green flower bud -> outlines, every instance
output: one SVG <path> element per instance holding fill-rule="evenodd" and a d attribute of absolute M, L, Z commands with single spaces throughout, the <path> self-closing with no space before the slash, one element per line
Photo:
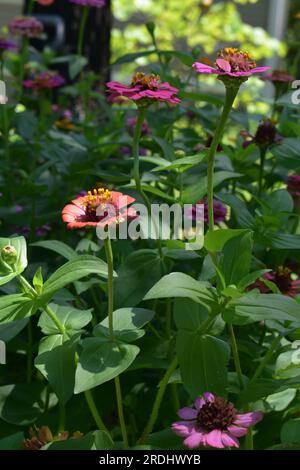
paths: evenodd
<path fill-rule="evenodd" d="M 179 158 L 183 158 L 187 156 L 186 155 L 185 151 L 178 149 L 180 150 L 176 150 L 175 153 L 175 157 L 179 159 Z"/>
<path fill-rule="evenodd" d="M 1 257 L 2 259 L 7 265 L 12 266 L 16 263 L 18 255 L 17 251 L 16 250 L 13 246 L 9 245 L 7 245 L 1 249 Z"/>

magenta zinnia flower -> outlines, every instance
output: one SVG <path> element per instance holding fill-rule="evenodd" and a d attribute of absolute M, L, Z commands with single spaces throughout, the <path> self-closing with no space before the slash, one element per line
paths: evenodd
<path fill-rule="evenodd" d="M 100 8 L 104 6 L 105 6 L 106 0 L 69 0 L 73 3 L 75 3 L 83 6 L 87 6 Z"/>
<path fill-rule="evenodd" d="M 225 221 L 227 213 L 227 210 L 222 204 L 219 200 L 215 199 L 213 201 L 214 221 L 215 223 L 219 223 Z M 196 205 L 200 205 L 204 204 L 204 222 L 208 223 L 208 206 L 207 201 L 208 200 L 204 199 L 199 201 L 194 205 L 193 205 L 191 210 L 188 216 L 191 220 L 195 220 L 200 217 L 201 213 Z"/>
<path fill-rule="evenodd" d="M 65 79 L 61 76 L 52 72 L 47 71 L 39 74 L 32 79 L 25 80 L 23 83 L 25 88 L 30 88 L 34 90 L 52 89 L 55 88 L 62 86 L 65 84 Z"/>
<path fill-rule="evenodd" d="M 44 29 L 43 24 L 38 20 L 34 17 L 19 16 L 14 18 L 9 24 L 9 28 L 11 33 L 15 35 L 21 35 L 26 36 L 31 38 L 40 36 Z"/>
<path fill-rule="evenodd" d="M 16 44 L 12 41 L 8 40 L 7 38 L 1 37 L 0 38 L 0 54 L 2 51 L 9 50 L 13 50 L 17 48 Z"/>
<path fill-rule="evenodd" d="M 135 199 L 127 195 L 124 195 L 120 192 L 110 191 L 107 189 L 99 188 L 89 192 L 84 196 L 78 197 L 72 201 L 72 203 L 65 206 L 62 212 L 62 218 L 65 223 L 66 221 L 68 229 L 73 229 L 86 227 L 107 226 L 114 224 L 119 224 L 123 222 L 127 219 L 132 219 L 137 216 L 136 211 L 132 208 L 128 208 L 129 204 L 133 203 Z"/>
<path fill-rule="evenodd" d="M 294 281 L 291 276 L 292 275 L 292 271 L 289 267 L 285 266 L 279 266 L 274 270 L 266 273 L 262 275 L 262 279 L 273 282 L 278 288 L 282 294 L 290 297 L 294 297 L 300 294 L 300 279 Z M 264 281 L 258 278 L 250 287 L 249 285 L 249 290 L 256 289 L 265 294 L 272 293 L 272 291 Z"/>
<path fill-rule="evenodd" d="M 270 67 L 257 67 L 255 62 L 249 53 L 240 51 L 236 48 L 224 48 L 219 52 L 215 63 L 216 67 L 211 66 L 200 62 L 196 62 L 192 65 L 199 73 L 210 74 L 216 74 L 219 76 L 242 77 L 248 77 L 256 73 L 261 73 L 270 69 Z"/>
<path fill-rule="evenodd" d="M 125 85 L 118 82 L 114 82 L 112 81 L 107 83 L 108 91 L 110 94 L 110 99 L 115 100 L 116 98 L 123 97 L 135 101 L 138 106 L 148 106 L 154 102 L 158 101 L 173 104 L 178 104 L 181 100 L 176 95 L 179 91 L 177 88 L 173 87 L 167 82 L 160 83 L 160 79 L 159 75 L 150 74 L 148 76 L 142 72 L 138 72 L 134 75 L 130 85 Z"/>
<path fill-rule="evenodd" d="M 246 435 L 248 427 L 253 426 L 262 419 L 263 415 L 260 411 L 238 414 L 233 404 L 229 402 L 222 397 L 215 397 L 211 392 L 205 392 L 202 397 L 198 397 L 195 401 L 193 407 L 186 407 L 179 410 L 177 415 L 185 421 L 176 422 L 172 424 L 172 429 L 177 435 L 185 438 L 183 442 L 188 448 L 192 449 L 200 446 L 208 446 L 217 448 L 234 447 L 239 447 L 239 443 L 238 438 Z"/>

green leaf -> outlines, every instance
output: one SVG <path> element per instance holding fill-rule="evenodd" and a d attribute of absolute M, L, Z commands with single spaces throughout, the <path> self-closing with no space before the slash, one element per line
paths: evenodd
<path fill-rule="evenodd" d="M 223 256 L 220 269 L 225 279 L 226 286 L 235 285 L 245 276 L 249 273 L 251 265 L 252 253 L 252 232 L 248 232 L 242 234 L 227 241 L 223 249 Z"/>
<path fill-rule="evenodd" d="M 122 56 L 118 58 L 115 62 L 111 64 L 112 66 L 127 63 L 131 63 L 135 61 L 137 59 L 141 57 L 145 57 L 150 55 L 156 53 L 156 51 L 154 48 L 153 50 L 143 51 L 138 52 L 134 53 L 129 53 Z"/>
<path fill-rule="evenodd" d="M 41 294 L 43 289 L 43 280 L 42 271 L 41 267 L 39 267 L 34 276 L 33 281 L 33 285 L 38 294 Z"/>
<path fill-rule="evenodd" d="M 107 264 L 99 258 L 87 255 L 83 255 L 72 259 L 62 266 L 50 276 L 44 285 L 43 293 L 39 300 L 40 304 L 48 301 L 53 295 L 57 291 L 69 284 L 91 274 L 97 274 L 103 277 L 107 277 Z"/>
<path fill-rule="evenodd" d="M 87 310 L 83 310 L 77 309 L 72 306 L 65 307 L 52 303 L 49 305 L 58 318 L 60 322 L 65 328 L 66 332 L 69 336 L 79 331 L 84 327 L 91 321 L 92 317 L 91 309 Z M 46 335 L 53 335 L 60 334 L 60 332 L 49 316 L 44 311 L 39 320 L 38 325 L 42 331 Z"/>
<path fill-rule="evenodd" d="M 297 419 L 292 419 L 283 424 L 280 435 L 282 444 L 283 443 L 291 443 L 300 444 L 300 418 L 295 418 Z"/>
<path fill-rule="evenodd" d="M 31 244 L 31 246 L 39 247 L 43 248 L 48 249 L 57 253 L 63 257 L 69 260 L 70 260 L 75 257 L 78 256 L 76 252 L 76 251 L 71 248 L 66 244 L 60 241 L 56 240 L 46 240 L 37 242 Z"/>
<path fill-rule="evenodd" d="M 17 259 L 14 265 L 14 268 L 12 268 L 3 264 L 0 255 L 0 285 L 2 285 L 9 282 L 18 275 L 22 273 L 27 266 L 27 250 L 26 241 L 24 237 L 17 237 L 13 238 L 0 238 L 0 252 L 6 246 L 10 246 L 14 247 L 17 253 Z"/>
<path fill-rule="evenodd" d="M 13 321 L 18 320 L 29 317 L 37 311 L 38 307 L 35 301 L 31 298 L 25 294 L 11 294 L 11 295 L 0 296 L 0 323 L 9 323 Z"/>
<path fill-rule="evenodd" d="M 20 450 L 22 447 L 22 442 L 24 439 L 24 434 L 21 432 L 17 432 L 19 433 L 16 433 L 0 439 L 0 451 L 7 450 Z"/>
<path fill-rule="evenodd" d="M 114 290 L 115 294 L 114 299 L 114 304 L 116 308 L 123 307 L 134 307 L 141 301 L 148 290 L 160 279 L 162 271 L 161 261 L 156 250 L 143 249 L 133 252 L 126 258 L 125 262 L 118 271 L 118 276 L 114 283 Z"/>
<path fill-rule="evenodd" d="M 153 318 L 155 314 L 154 311 L 141 308 L 122 308 L 113 312 L 114 335 L 118 340 L 126 342 L 134 341 L 144 335 L 145 331 L 141 328 Z M 94 328 L 94 335 L 104 335 L 109 337 L 109 321 L 107 316 L 103 321 Z"/>
<path fill-rule="evenodd" d="M 189 298 L 196 302 L 213 303 L 215 302 L 215 298 L 211 290 L 209 290 L 209 284 L 205 282 L 195 280 L 195 279 L 188 275 L 180 272 L 174 272 L 163 277 L 151 288 L 144 298 L 144 300 L 178 297 Z"/>
<path fill-rule="evenodd" d="M 177 352 L 180 368 L 183 385 L 189 393 L 193 399 L 205 392 L 206 390 L 221 396 L 226 396 L 227 380 L 227 366 L 230 355 L 230 349 L 227 343 L 215 337 L 208 335 L 200 335 L 195 332 L 184 330 L 179 330 L 177 337 Z"/>
<path fill-rule="evenodd" d="M 75 79 L 76 77 L 83 69 L 87 64 L 88 62 L 87 58 L 86 58 L 82 56 L 74 55 L 70 61 L 69 64 L 69 73 L 71 80 Z"/>
<path fill-rule="evenodd" d="M 70 438 L 65 441 L 58 441 L 52 442 L 44 446 L 41 450 L 57 450 L 55 451 L 64 450 L 111 450 L 115 448 L 114 443 L 111 438 L 108 434 L 102 431 L 95 431 L 91 432 L 79 439 L 75 438 Z"/>
<path fill-rule="evenodd" d="M 43 412 L 44 405 L 41 400 L 41 395 L 44 385 L 36 382 L 29 384 L 15 384 L 5 385 L 0 387 L 0 418 L 9 423 L 21 426 L 26 426 L 34 422 Z"/>
<path fill-rule="evenodd" d="M 246 229 L 220 229 L 212 231 L 208 231 L 205 237 L 204 245 L 208 252 L 216 252 L 221 251 L 226 243 L 230 240 L 236 237 L 251 233 Z"/>
<path fill-rule="evenodd" d="M 207 319 L 210 312 L 208 307 L 204 305 L 195 302 L 191 300 L 186 298 L 182 299 L 177 297 L 174 302 L 174 320 L 178 329 L 182 329 L 189 330 L 193 332 L 200 332 L 202 327 L 203 322 Z M 216 318 L 209 331 L 210 334 L 215 335 L 219 334 L 223 330 L 224 326 L 224 322 L 219 314 Z"/>
<path fill-rule="evenodd" d="M 243 325 L 259 321 L 268 320 L 279 320 L 300 321 L 300 313 L 299 304 L 294 299 L 277 294 L 261 294 L 253 291 L 229 302 L 222 315 L 225 321 L 239 325 Z"/>
<path fill-rule="evenodd" d="M 137 346 L 123 343 L 114 342 L 110 342 L 99 337 L 97 338 L 88 338 L 82 341 L 82 351 L 79 356 L 75 380 L 75 394 L 91 389 L 99 385 L 109 381 L 116 377 L 126 370 L 133 362 L 140 350 Z"/>
<path fill-rule="evenodd" d="M 266 269 L 262 269 L 262 270 L 253 271 L 245 276 L 238 282 L 237 286 L 240 291 L 244 291 L 247 287 L 253 283 L 262 276 L 266 273 L 270 271 L 271 270 Z"/>
<path fill-rule="evenodd" d="M 4 341 L 6 343 L 19 334 L 19 332 L 23 330 L 26 326 L 29 320 L 25 319 L 20 319 L 22 320 L 13 321 L 7 324 L 1 324 L 0 327 L 0 340 Z"/>
<path fill-rule="evenodd" d="M 41 340 L 39 347 L 38 355 L 35 359 L 35 366 L 49 382 L 60 401 L 65 404 L 73 394 L 75 381 L 75 372 L 76 368 L 75 361 L 75 354 L 78 337 L 74 337 L 70 340 L 65 341 L 65 338 L 61 335 L 52 335 Z"/>
<path fill-rule="evenodd" d="M 203 177 L 198 179 L 200 180 L 195 184 L 190 185 L 183 191 L 182 200 L 183 203 L 189 203 L 193 204 L 202 199 L 207 193 L 207 176 Z M 240 178 L 243 176 L 242 174 L 233 172 L 225 171 L 219 171 L 214 174 L 214 188 L 218 186 L 225 181 L 228 180 Z"/>
<path fill-rule="evenodd" d="M 282 233 L 278 232 L 279 233 L 267 233 L 265 236 L 265 241 L 266 245 L 278 250 L 290 250 L 294 249 L 295 250 L 299 250 L 300 248 L 300 235 L 295 235 L 286 233 Z"/>
<path fill-rule="evenodd" d="M 170 163 L 166 165 L 158 166 L 151 171 L 155 172 L 162 171 L 177 170 L 184 171 L 187 169 L 199 164 L 201 162 L 202 162 L 206 155 L 202 153 L 203 154 L 196 154 L 192 156 L 188 156 L 179 159 L 174 162 Z"/>
<path fill-rule="evenodd" d="M 246 204 L 235 196 L 228 194 L 220 194 L 219 197 L 220 200 L 231 207 L 238 224 L 240 226 L 243 228 L 255 229 L 256 225 L 254 218 L 247 208 Z"/>

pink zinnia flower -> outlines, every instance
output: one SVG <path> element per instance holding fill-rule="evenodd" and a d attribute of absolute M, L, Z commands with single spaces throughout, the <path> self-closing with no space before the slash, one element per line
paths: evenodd
<path fill-rule="evenodd" d="M 257 67 L 256 64 L 249 53 L 240 51 L 236 48 L 225 48 L 220 51 L 217 58 L 215 63 L 216 67 L 211 66 L 200 62 L 196 62 L 192 65 L 199 73 L 210 74 L 216 74 L 219 76 L 242 77 L 248 77 L 256 73 L 261 73 L 270 69 L 270 67 Z"/>
<path fill-rule="evenodd" d="M 213 201 L 214 221 L 215 223 L 219 223 L 225 221 L 227 213 L 227 210 L 222 204 L 219 200 L 215 199 Z M 204 204 L 204 222 L 208 223 L 208 206 L 207 201 L 208 200 L 204 199 L 199 201 L 194 205 L 193 204 L 192 209 L 188 215 L 189 219 L 195 220 L 200 217 L 201 213 L 199 213 L 199 208 L 196 206 Z"/>
<path fill-rule="evenodd" d="M 67 223 L 67 227 L 71 229 L 81 228 L 89 226 L 95 228 L 98 224 L 103 227 L 115 224 L 119 224 L 130 218 L 135 218 L 137 214 L 133 208 L 128 208 L 129 204 L 133 203 L 135 199 L 120 192 L 110 191 L 103 188 L 99 188 L 88 192 L 89 193 L 85 196 L 78 197 L 72 201 L 72 203 L 65 206 L 62 212 L 62 220 Z"/>
<path fill-rule="evenodd" d="M 246 435 L 248 427 L 253 426 L 262 419 L 263 415 L 260 411 L 238 414 L 233 404 L 229 402 L 222 397 L 215 397 L 211 392 L 205 392 L 202 397 L 198 397 L 195 401 L 193 407 L 186 407 L 179 410 L 178 415 L 183 421 L 172 423 L 172 429 L 177 435 L 185 438 L 183 442 L 188 448 L 192 449 L 200 446 L 208 446 L 217 448 L 234 447 L 239 447 L 239 443 L 238 438 Z"/>
<path fill-rule="evenodd" d="M 30 88 L 34 90 L 52 89 L 55 88 L 62 86 L 65 84 L 65 79 L 61 76 L 52 72 L 47 72 L 47 71 L 39 74 L 32 79 L 26 80 L 23 83 L 25 88 Z"/>
<path fill-rule="evenodd" d="M 286 83 L 292 82 L 294 79 L 294 77 L 290 75 L 285 71 L 279 70 L 274 70 L 271 74 L 261 77 L 262 80 L 266 81 L 270 81 L 276 84 L 277 82 Z"/>
<path fill-rule="evenodd" d="M 111 100 L 115 100 L 116 98 L 123 97 L 135 101 L 137 105 L 144 106 L 148 106 L 154 102 L 158 101 L 176 105 L 182 101 L 176 96 L 179 90 L 177 88 L 173 87 L 167 82 L 160 83 L 160 79 L 159 75 L 150 74 L 148 76 L 142 72 L 138 72 L 134 75 L 130 85 L 125 85 L 118 82 L 114 82 L 112 81 L 107 83 L 108 91 L 110 94 Z"/>
<path fill-rule="evenodd" d="M 95 7 L 100 8 L 104 6 L 105 6 L 106 0 L 69 0 L 73 3 L 75 3 L 84 6 Z"/>
<path fill-rule="evenodd" d="M 276 285 L 282 294 L 290 297 L 294 297 L 300 294 L 300 279 L 296 280 L 292 280 L 291 273 L 292 275 L 292 270 L 286 266 L 280 266 L 275 270 L 263 274 L 262 278 L 272 282 Z M 272 290 L 268 286 L 263 280 L 257 279 L 250 287 L 249 285 L 249 290 L 256 289 L 265 294 L 272 293 Z"/>
<path fill-rule="evenodd" d="M 43 6 L 48 6 L 53 4 L 55 0 L 37 0 L 37 4 L 38 3 Z"/>
<path fill-rule="evenodd" d="M 40 36 L 44 29 L 43 24 L 38 20 L 34 17 L 19 16 L 14 18 L 9 24 L 9 28 L 11 33 L 15 35 L 23 35 L 31 38 Z"/>

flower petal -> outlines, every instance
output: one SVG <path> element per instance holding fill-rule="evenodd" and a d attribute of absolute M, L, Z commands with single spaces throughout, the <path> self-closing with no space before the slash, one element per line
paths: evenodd
<path fill-rule="evenodd" d="M 214 402 L 215 398 L 215 396 L 210 392 L 204 392 L 203 395 L 204 399 L 209 402 Z"/>
<path fill-rule="evenodd" d="M 200 410 L 205 403 L 205 401 L 202 397 L 198 397 L 197 399 L 196 397 L 194 404 L 197 410 Z"/>
<path fill-rule="evenodd" d="M 186 437 L 190 435 L 193 429 L 194 423 L 190 421 L 183 421 L 181 422 L 177 422 L 173 423 L 171 427 L 175 434 L 179 436 Z"/>
<path fill-rule="evenodd" d="M 206 435 L 206 442 L 209 446 L 217 448 L 224 448 L 224 445 L 222 441 L 222 431 L 218 430 L 213 430 Z"/>
<path fill-rule="evenodd" d="M 205 438 L 205 434 L 200 432 L 194 431 L 182 442 L 189 448 L 192 449 L 199 447 L 199 446 L 202 442 L 205 446 L 206 439 Z"/>
<path fill-rule="evenodd" d="M 233 424 L 238 425 L 240 425 L 244 427 L 254 426 L 257 422 L 261 421 L 263 417 L 263 413 L 259 411 L 255 411 L 257 412 L 253 412 L 242 414 L 240 414 L 236 415 L 236 418 Z"/>
<path fill-rule="evenodd" d="M 220 69 L 226 72 L 231 72 L 231 67 L 230 63 L 226 60 L 221 58 L 218 58 L 216 61 L 216 63 Z"/>
<path fill-rule="evenodd" d="M 210 66 L 207 65 L 200 62 L 196 62 L 191 66 L 194 68 L 200 73 L 213 74 L 219 74 L 219 70 Z"/>
<path fill-rule="evenodd" d="M 232 435 L 236 437 L 240 437 L 244 436 L 247 432 L 247 428 L 243 427 L 235 426 L 236 425 L 234 425 L 228 426 L 228 430 Z"/>
<path fill-rule="evenodd" d="M 239 447 L 239 441 L 234 436 L 229 434 L 225 432 L 222 432 L 222 443 L 223 443 L 225 447 Z"/>
<path fill-rule="evenodd" d="M 198 411 L 196 409 L 189 407 L 185 407 L 181 409 L 179 409 L 177 413 L 180 418 L 185 419 L 193 419 L 197 418 Z"/>

